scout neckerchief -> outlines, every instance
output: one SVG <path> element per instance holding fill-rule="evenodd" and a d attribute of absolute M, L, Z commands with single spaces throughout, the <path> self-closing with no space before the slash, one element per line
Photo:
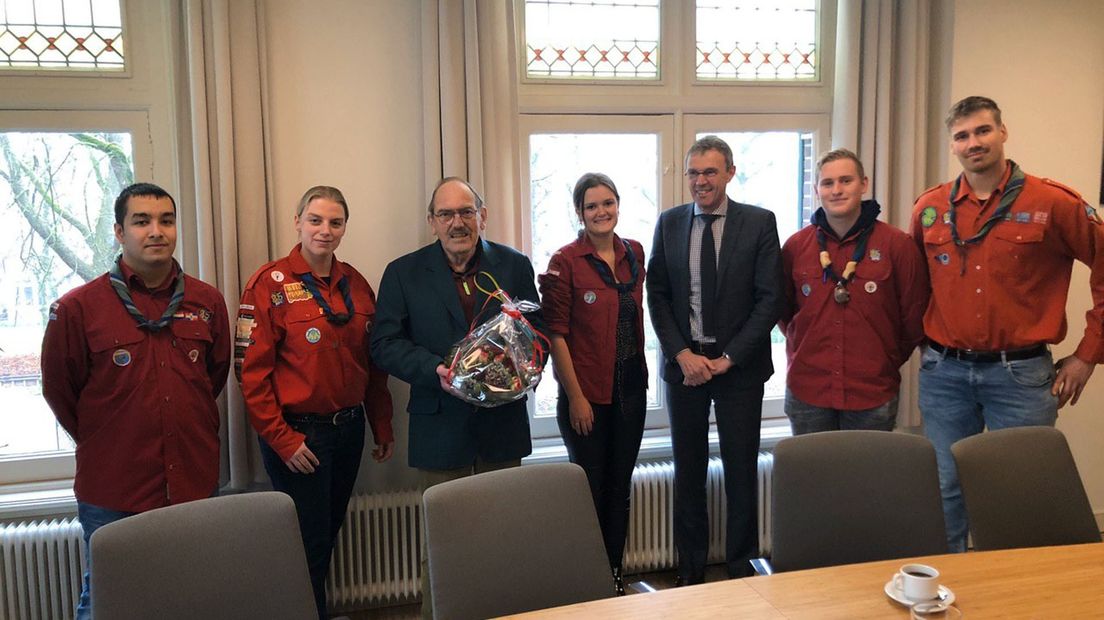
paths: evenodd
<path fill-rule="evenodd" d="M 594 267 L 603 281 L 609 286 L 621 292 L 630 292 L 634 289 L 639 273 L 639 268 L 635 255 L 628 242 L 622 239 L 626 251 L 626 255 L 629 262 L 631 278 L 629 282 L 617 282 L 609 266 L 605 261 L 593 254 L 587 254 L 586 258 Z"/>
<path fill-rule="evenodd" d="M 139 311 L 134 302 L 120 267 L 122 257 L 120 256 L 110 270 L 109 277 L 111 285 L 126 310 L 136 322 L 140 329 L 145 329 L 151 332 L 157 332 L 171 322 L 175 313 L 181 304 L 184 297 L 184 276 L 177 266 L 176 285 L 169 304 L 160 318 L 155 321 L 150 321 Z"/>
<path fill-rule="evenodd" d="M 338 326 L 344 325 L 349 322 L 354 312 L 354 306 L 346 276 L 342 275 L 337 284 L 338 288 L 342 295 L 347 313 L 335 313 L 329 304 L 322 295 L 312 274 L 308 272 L 301 275 L 302 282 L 323 312 L 328 322 Z"/>
<path fill-rule="evenodd" d="M 823 228 L 817 225 L 816 238 L 820 249 L 819 258 L 823 270 L 822 281 L 826 281 L 830 278 L 837 283 L 833 293 L 833 298 L 837 304 L 846 304 L 851 298 L 846 286 L 854 279 L 858 263 L 862 260 L 865 253 L 869 237 L 874 227 L 873 221 L 858 233 L 855 249 L 850 260 L 845 265 L 842 275 L 836 273 L 832 266 L 831 256 L 827 250 L 827 236 Z"/>
<path fill-rule="evenodd" d="M 961 239 L 957 230 L 955 200 L 960 188 L 964 173 L 957 178 L 952 185 L 949 200 L 949 222 L 952 238 L 958 250 L 960 256 L 961 268 L 960 275 L 964 275 L 966 267 L 966 257 L 968 245 L 980 242 L 990 231 L 995 225 L 1007 216 L 1013 203 L 1023 190 L 1025 175 L 1015 161 L 1009 160 L 1011 167 L 1011 174 L 1002 192 L 998 208 L 983 224 L 973 236 L 965 240 Z"/>

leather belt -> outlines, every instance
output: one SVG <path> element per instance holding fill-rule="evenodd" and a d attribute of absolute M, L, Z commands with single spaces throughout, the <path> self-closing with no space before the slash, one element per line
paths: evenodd
<path fill-rule="evenodd" d="M 716 342 L 708 343 L 696 341 L 692 341 L 689 348 L 693 353 L 707 357 L 711 359 L 718 357 L 722 354 L 722 351 Z"/>
<path fill-rule="evenodd" d="M 285 420 L 291 423 L 301 423 L 322 424 L 338 426 L 355 421 L 361 417 L 364 413 L 363 403 L 359 403 L 353 406 L 344 408 L 332 413 L 321 414 L 309 413 L 289 413 L 285 412 L 283 416 Z"/>
<path fill-rule="evenodd" d="M 981 351 L 946 347 L 934 341 L 929 341 L 929 347 L 947 357 L 954 358 L 962 361 L 984 363 L 991 363 L 1005 361 L 1013 361 L 1031 359 L 1048 353 L 1046 344 L 1041 344 L 1026 348 L 1000 351 Z"/>

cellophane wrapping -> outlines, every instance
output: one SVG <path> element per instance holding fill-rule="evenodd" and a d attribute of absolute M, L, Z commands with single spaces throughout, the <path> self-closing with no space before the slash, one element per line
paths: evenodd
<path fill-rule="evenodd" d="M 453 347 L 449 359 L 448 392 L 465 401 L 481 407 L 493 407 L 516 401 L 539 384 L 546 357 L 546 350 L 541 344 L 539 336 L 522 314 L 539 309 L 539 304 L 523 300 L 515 302 L 503 294 L 504 301 L 498 314 L 474 329 Z"/>

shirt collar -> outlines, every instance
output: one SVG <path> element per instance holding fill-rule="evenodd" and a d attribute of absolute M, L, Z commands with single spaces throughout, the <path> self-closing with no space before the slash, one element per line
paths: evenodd
<path fill-rule="evenodd" d="M 172 261 L 172 267 L 168 276 L 158 287 L 152 289 L 148 287 L 139 275 L 129 267 L 125 261 L 121 260 L 119 261 L 121 272 L 128 287 L 132 290 L 143 290 L 151 293 L 155 293 L 166 290 L 173 286 L 176 278 L 180 271 L 178 264 L 174 258 Z"/>
<path fill-rule="evenodd" d="M 989 199 L 998 195 L 1003 194 L 1005 188 L 1011 177 L 1012 167 L 1010 162 L 1006 159 L 1005 164 L 1005 170 L 997 187 L 991 195 Z M 952 202 L 958 203 L 968 196 L 973 194 L 973 190 L 970 186 L 968 180 L 963 173 L 957 196 L 952 196 Z"/>
<path fill-rule="evenodd" d="M 621 238 L 614 232 L 613 239 L 613 244 L 615 256 L 615 263 L 621 261 L 624 257 L 626 253 L 625 249 L 625 245 Z M 581 232 L 578 242 L 584 250 L 583 255 L 591 254 L 597 256 L 597 251 L 589 237 L 583 232 Z"/>
<path fill-rule="evenodd" d="M 291 270 L 294 274 L 301 275 L 312 271 L 308 264 L 301 254 L 301 242 L 293 248 L 287 258 L 291 266 Z M 334 254 L 332 261 L 331 272 L 328 277 L 335 281 L 339 280 L 344 273 L 340 262 Z"/>
<path fill-rule="evenodd" d="M 727 215 L 727 211 L 729 206 L 729 201 L 726 195 L 726 198 L 719 207 L 709 214 L 720 216 L 719 217 L 723 218 Z M 694 215 L 696 216 L 706 214 L 695 201 L 694 206 Z"/>
<path fill-rule="evenodd" d="M 476 244 L 475 249 L 472 256 L 465 265 L 463 272 L 456 272 L 452 267 L 447 255 L 444 250 L 443 245 L 438 242 L 439 247 L 441 247 L 441 257 L 449 271 L 458 277 L 469 277 L 477 270 L 481 259 L 484 253 L 483 240 L 481 237 Z"/>

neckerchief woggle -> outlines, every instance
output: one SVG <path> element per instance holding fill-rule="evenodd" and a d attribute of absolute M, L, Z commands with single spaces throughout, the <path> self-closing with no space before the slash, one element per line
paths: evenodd
<path fill-rule="evenodd" d="M 109 277 L 111 285 L 127 312 L 136 322 L 138 327 L 156 333 L 169 324 L 184 298 L 184 274 L 174 262 L 177 274 L 175 287 L 168 306 L 160 318 L 155 321 L 151 321 L 136 307 L 120 267 L 122 259 L 121 255 L 115 262 L 109 273 Z"/>
<path fill-rule="evenodd" d="M 846 286 L 853 280 L 856 273 L 857 265 L 864 257 L 869 237 L 874 227 L 874 222 L 872 222 L 858 234 L 855 249 L 850 260 L 846 263 L 842 275 L 836 273 L 832 266 L 831 258 L 827 248 L 827 235 L 821 227 L 817 226 L 816 237 L 820 249 L 819 258 L 823 270 L 822 281 L 826 282 L 830 278 L 837 283 L 833 295 L 834 300 L 840 304 L 846 304 L 851 298 Z"/>
<path fill-rule="evenodd" d="M 323 312 L 327 321 L 338 326 L 344 325 L 349 322 L 354 312 L 354 304 L 351 296 L 350 289 L 346 276 L 342 275 L 337 284 L 338 288 L 341 293 L 347 312 L 343 313 L 335 313 L 329 304 L 321 294 L 312 273 L 308 272 L 301 275 L 302 282 Z"/>
<path fill-rule="evenodd" d="M 1008 160 L 1011 167 L 1010 177 L 1002 192 L 998 208 L 983 224 L 973 236 L 965 240 L 961 239 L 957 230 L 955 199 L 958 194 L 965 173 L 961 174 L 952 184 L 949 200 L 949 222 L 952 238 L 958 250 L 961 264 L 960 275 L 965 275 L 967 246 L 979 242 L 984 239 L 993 227 L 1007 216 L 1013 203 L 1023 190 L 1025 175 L 1017 164 L 1013 160 Z"/>

